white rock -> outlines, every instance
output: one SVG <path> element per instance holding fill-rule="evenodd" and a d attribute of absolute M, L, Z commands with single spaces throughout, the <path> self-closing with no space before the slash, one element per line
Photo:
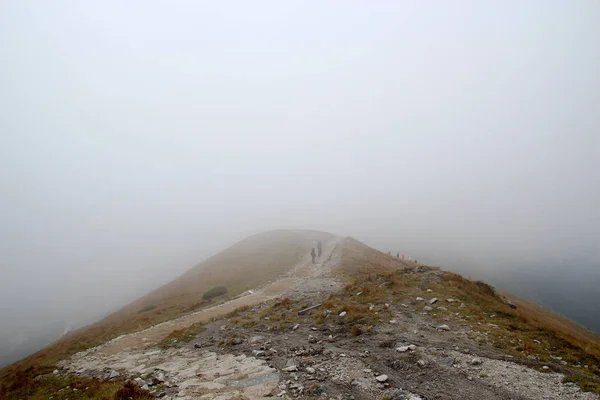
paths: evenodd
<path fill-rule="evenodd" d="M 438 300 L 438 299 L 434 297 L 435 298 L 433 298 L 429 300 L 429 304 L 431 305 L 437 302 Z"/>
<path fill-rule="evenodd" d="M 55 369 L 53 372 L 54 375 L 55 373 L 55 375 L 59 373 L 59 370 Z"/>
<path fill-rule="evenodd" d="M 444 311 L 447 311 L 447 308 L 442 306 L 436 308 L 439 310 L 442 311 L 446 312 Z"/>
<path fill-rule="evenodd" d="M 448 302 L 451 303 L 458 301 L 457 300 L 450 298 L 445 300 Z"/>
<path fill-rule="evenodd" d="M 412 344 L 408 346 L 411 351 L 413 351 L 417 349 L 417 346 L 413 344 Z"/>
<path fill-rule="evenodd" d="M 378 382 L 382 383 L 387 381 L 388 380 L 388 376 L 384 374 L 382 375 L 380 375 L 375 378 Z"/>
<path fill-rule="evenodd" d="M 339 315 L 340 317 L 344 317 L 347 313 L 346 311 L 342 311 Z"/>
<path fill-rule="evenodd" d="M 421 297 L 418 297 L 417 296 L 416 301 L 423 301 L 425 300 Z"/>
<path fill-rule="evenodd" d="M 426 364 L 427 363 L 423 360 L 418 360 L 417 363 L 419 366 L 425 366 Z"/>
<path fill-rule="evenodd" d="M 475 366 L 480 365 L 482 364 L 482 360 L 478 358 L 473 358 L 470 362 L 471 365 Z"/>
<path fill-rule="evenodd" d="M 432 311 L 433 309 L 433 308 L 429 306 L 426 306 L 422 309 L 425 311 Z"/>
<path fill-rule="evenodd" d="M 391 324 L 396 324 L 397 322 L 397 320 L 393 319 L 388 322 Z"/>
<path fill-rule="evenodd" d="M 400 352 L 405 352 L 409 350 L 409 346 L 401 346 L 395 349 L 397 350 L 395 351 Z"/>
<path fill-rule="evenodd" d="M 451 330 L 449 326 L 445 324 L 441 325 L 436 328 L 439 330 L 449 331 Z"/>
<path fill-rule="evenodd" d="M 141 387 L 142 390 L 149 391 L 149 386 L 146 384 Z"/>
<path fill-rule="evenodd" d="M 138 386 L 142 387 L 142 386 L 146 385 L 146 382 L 142 379 L 138 377 L 134 379 L 134 380 Z"/>
<path fill-rule="evenodd" d="M 402 304 L 400 305 L 404 308 L 408 308 L 408 305 L 404 304 Z"/>
<path fill-rule="evenodd" d="M 547 366 L 543 366 L 542 368 L 543 370 L 547 370 L 550 368 Z"/>
<path fill-rule="evenodd" d="M 298 369 L 296 365 L 294 365 L 287 367 L 283 368 L 283 371 L 286 372 L 294 372 L 298 371 Z"/>
<path fill-rule="evenodd" d="M 295 326 L 291 329 L 296 330 L 298 329 L 300 325 L 299 324 L 295 324 L 297 325 L 293 325 Z"/>
<path fill-rule="evenodd" d="M 310 374 L 314 374 L 316 372 L 314 368 L 312 367 L 307 367 L 306 370 L 306 372 Z"/>

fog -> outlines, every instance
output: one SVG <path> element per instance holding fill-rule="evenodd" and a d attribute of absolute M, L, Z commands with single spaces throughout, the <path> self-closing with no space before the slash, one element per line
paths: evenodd
<path fill-rule="evenodd" d="M 9 0 L 0 6 L 0 364 L 19 358 L 74 328 L 90 323 L 172 278 L 216 252 L 253 233 L 276 228 L 309 228 L 352 236 L 384 251 L 401 252 L 423 261 L 487 280 L 538 300 L 600 331 L 597 288 L 600 280 L 600 4 L 596 1 L 314 2 L 285 1 L 250 2 L 88 2 L 66 1 L 40 2 Z"/>

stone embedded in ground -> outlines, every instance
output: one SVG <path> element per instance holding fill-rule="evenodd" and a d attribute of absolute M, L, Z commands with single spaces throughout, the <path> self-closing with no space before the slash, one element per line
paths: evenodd
<path fill-rule="evenodd" d="M 449 326 L 445 324 L 437 326 L 437 328 L 438 330 L 449 331 L 451 330 Z"/>
<path fill-rule="evenodd" d="M 482 364 L 482 360 L 478 358 L 473 358 L 470 362 L 471 365 L 475 366 L 480 365 Z"/>
<path fill-rule="evenodd" d="M 298 329 L 300 325 L 299 324 L 295 324 L 297 325 L 293 325 L 295 326 L 291 329 L 296 330 Z"/>
<path fill-rule="evenodd" d="M 314 368 L 312 367 L 306 367 L 306 372 L 310 374 L 314 374 L 316 372 Z"/>
<path fill-rule="evenodd" d="M 312 335 L 308 335 L 308 343 L 309 343 L 313 344 L 317 342 L 317 338 Z"/>
<path fill-rule="evenodd" d="M 397 320 L 395 319 L 393 319 L 388 322 L 391 324 L 396 324 L 397 322 Z"/>
<path fill-rule="evenodd" d="M 433 308 L 429 306 L 426 306 L 422 309 L 425 311 L 432 311 L 433 309 Z"/>
<path fill-rule="evenodd" d="M 431 305 L 437 302 L 438 300 L 438 299 L 434 297 L 435 298 L 433 298 L 429 300 L 429 304 Z"/>
<path fill-rule="evenodd" d="M 421 297 L 418 297 L 417 296 L 416 301 L 423 301 L 425 300 Z"/>
<path fill-rule="evenodd" d="M 413 351 L 417 349 L 417 346 L 413 344 L 412 344 L 408 346 L 409 350 Z"/>
<path fill-rule="evenodd" d="M 290 366 L 283 368 L 283 371 L 286 372 L 294 372 L 298 371 L 298 369 L 296 365 L 291 365 L 293 366 Z"/>
<path fill-rule="evenodd" d="M 450 298 L 449 298 L 445 300 L 448 302 L 451 303 L 458 301 L 457 300 Z"/>
<path fill-rule="evenodd" d="M 255 357 L 261 357 L 266 355 L 265 351 L 261 350 L 253 350 L 252 352 Z"/>
<path fill-rule="evenodd" d="M 339 315 L 341 317 L 343 317 L 347 314 L 346 311 L 342 311 Z"/>
<path fill-rule="evenodd" d="M 139 386 L 141 387 L 147 384 L 146 383 L 143 379 L 142 379 L 138 377 L 134 379 L 135 383 Z"/>
<path fill-rule="evenodd" d="M 432 292 L 432 289 L 427 289 L 427 292 Z"/>
<path fill-rule="evenodd" d="M 441 306 L 437 308 L 438 310 L 443 311 L 447 311 L 447 308 L 442 306 Z"/>
<path fill-rule="evenodd" d="M 401 346 L 395 349 L 397 350 L 395 351 L 400 352 L 405 352 L 409 350 L 409 346 Z"/>
<path fill-rule="evenodd" d="M 417 363 L 420 366 L 424 366 L 426 365 L 426 361 L 425 361 L 421 359 L 422 360 L 418 360 Z"/>
<path fill-rule="evenodd" d="M 380 375 L 375 378 L 378 382 L 382 383 L 387 381 L 388 380 L 388 376 L 384 374 L 382 375 Z"/>

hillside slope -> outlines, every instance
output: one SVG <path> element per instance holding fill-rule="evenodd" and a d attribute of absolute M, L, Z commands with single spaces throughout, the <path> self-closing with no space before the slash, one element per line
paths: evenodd
<path fill-rule="evenodd" d="M 245 291 L 267 283 L 292 268 L 299 262 L 309 256 L 310 251 L 318 242 L 331 239 L 333 235 L 322 232 L 306 230 L 276 230 L 261 233 L 247 238 L 190 269 L 180 277 L 151 292 L 98 322 L 74 332 L 62 338 L 57 342 L 11 366 L 4 368 L 2 372 L 54 363 L 59 359 L 84 349 L 95 346 L 122 334 L 140 330 L 161 322 L 170 320 L 226 299 L 236 296 Z M 210 301 L 204 301 L 202 297 L 204 293 L 215 286 L 226 286 L 227 294 Z"/>
<path fill-rule="evenodd" d="M 35 358 L 3 371 L 0 394 L 10 398 L 119 399 L 119 389 L 125 398 L 250 399 L 278 396 L 284 398 L 335 398 L 412 400 L 427 399 L 517 399 L 596 400 L 600 391 L 600 338 L 589 331 L 528 301 L 511 298 L 517 309 L 492 287 L 433 267 L 402 261 L 349 238 L 341 239 L 325 234 L 313 232 L 292 235 L 278 244 L 272 265 L 262 270 L 267 274 L 284 271 L 267 285 L 263 278 L 253 292 L 132 334 L 126 335 L 48 366 L 38 365 L 28 370 Z M 194 293 L 195 285 L 171 283 L 122 310 L 130 313 L 149 304 L 177 304 L 176 299 L 188 298 L 180 293 Z M 255 257 L 263 243 L 272 241 L 264 238 L 235 248 L 235 254 Z M 324 251 L 314 264 L 305 255 L 315 240 L 324 240 Z M 232 274 L 227 281 L 239 291 L 247 288 L 240 280 L 257 278 Z M 218 255 L 212 265 L 235 263 L 230 255 Z M 191 281 L 203 273 L 192 269 L 183 280 Z M 57 360 L 56 347 L 52 358 L 38 357 L 39 363 Z M 138 384 L 125 384 L 126 379 L 136 377 Z M 297 261 L 293 267 L 281 267 L 293 259 Z M 214 279 L 207 287 L 221 283 Z M 63 354 L 73 353 L 73 346 Z"/>

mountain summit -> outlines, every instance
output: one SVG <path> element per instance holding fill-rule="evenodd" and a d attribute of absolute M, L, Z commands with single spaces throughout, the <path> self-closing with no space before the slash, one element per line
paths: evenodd
<path fill-rule="evenodd" d="M 101 321 L 70 334 L 45 349 L 1 371 L 0 395 L 6 398 L 125 399 L 129 398 L 210 399 L 312 398 L 395 399 L 599 399 L 600 387 L 600 339 L 585 328 L 527 301 L 496 290 L 483 282 L 474 282 L 459 275 L 379 252 L 356 240 L 315 231 L 281 230 L 252 236 L 196 266 L 177 279 L 139 299 Z"/>

